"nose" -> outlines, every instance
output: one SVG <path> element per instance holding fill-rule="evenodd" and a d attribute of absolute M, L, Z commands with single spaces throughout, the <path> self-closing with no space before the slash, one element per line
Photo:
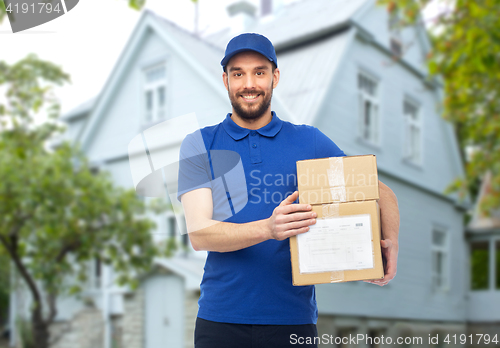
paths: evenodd
<path fill-rule="evenodd" d="M 247 74 L 245 77 L 244 83 L 244 87 L 247 89 L 252 89 L 256 87 L 255 78 L 254 74 Z"/>

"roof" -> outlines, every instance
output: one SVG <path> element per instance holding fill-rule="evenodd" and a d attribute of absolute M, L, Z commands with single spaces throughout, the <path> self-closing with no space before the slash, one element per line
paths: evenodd
<path fill-rule="evenodd" d="M 205 260 L 197 257 L 191 256 L 175 256 L 177 257 L 156 259 L 154 264 L 162 267 L 183 278 L 185 282 L 185 286 L 187 290 L 199 290 L 200 284 L 203 276 Z"/>
<path fill-rule="evenodd" d="M 491 186 L 492 176 L 491 172 L 487 172 L 484 177 L 481 186 L 476 205 L 473 215 L 472 219 L 467 228 L 468 231 L 474 233 L 487 233 L 493 230 L 500 229 L 500 209 L 495 210 L 491 212 L 489 216 L 484 213 L 480 211 L 480 205 L 484 197 L 490 193 L 492 189 Z"/>
<path fill-rule="evenodd" d="M 277 51 L 279 51 L 306 41 L 334 32 L 340 28 L 347 25 L 357 12 L 366 4 L 372 4 L 372 0 L 310 0 L 292 3 L 286 6 L 276 14 L 271 16 L 263 18 L 248 28 L 248 32 L 257 32 L 269 38 L 273 43 Z M 205 39 L 216 46 L 223 48 L 235 33 L 228 30 L 223 31 L 207 37 Z"/>
<path fill-rule="evenodd" d="M 67 113 L 61 116 L 61 120 L 66 121 L 77 118 L 81 116 L 83 116 L 87 114 L 91 111 L 95 104 L 97 100 L 98 96 L 96 96 L 82 103 Z"/>
<path fill-rule="evenodd" d="M 312 0 L 293 3 L 284 7 L 278 14 L 266 17 L 247 30 L 258 32 L 268 37 L 274 44 L 278 53 L 278 58 L 281 69 L 282 65 L 279 52 L 305 42 L 309 42 L 316 37 L 333 33 L 347 26 L 350 19 L 363 5 L 372 2 L 372 0 Z M 219 80 L 221 73 L 220 61 L 225 49 L 225 45 L 234 34 L 231 30 L 226 29 L 206 37 L 201 38 L 149 10 L 144 10 L 144 17 L 149 16 L 162 26 L 168 36 L 181 45 L 184 50 L 211 75 Z M 89 113 L 98 102 L 98 97 L 93 97 L 62 116 L 62 120 L 67 121 Z M 286 101 L 289 92 L 280 93 L 277 89 L 278 104 L 281 94 Z M 284 58 L 294 56 L 283 52 Z M 312 49 L 318 51 L 321 47 L 311 46 Z M 302 52 L 302 56 L 310 54 L 310 50 L 309 53 Z M 343 45 L 339 41 L 336 46 Z M 314 21 L 309 20 L 314 17 Z"/>

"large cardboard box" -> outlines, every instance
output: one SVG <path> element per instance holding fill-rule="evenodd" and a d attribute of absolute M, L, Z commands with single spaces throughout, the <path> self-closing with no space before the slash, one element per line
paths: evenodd
<path fill-rule="evenodd" d="M 303 285 L 352 281 L 383 278 L 384 274 L 380 242 L 381 237 L 380 210 L 377 201 L 379 197 L 377 169 L 375 156 L 370 155 L 297 161 L 297 169 L 300 203 L 309 203 L 317 214 L 317 223 L 311 227 L 309 232 L 290 238 L 293 285 Z"/>

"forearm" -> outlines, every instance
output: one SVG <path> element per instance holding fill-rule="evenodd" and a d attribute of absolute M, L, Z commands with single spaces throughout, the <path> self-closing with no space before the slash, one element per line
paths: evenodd
<path fill-rule="evenodd" d="M 386 185 L 379 181 L 380 195 L 379 204 L 381 212 L 381 225 L 382 235 L 383 239 L 389 239 L 396 248 L 398 248 L 398 238 L 399 232 L 400 218 L 397 198 L 393 191 Z"/>
<path fill-rule="evenodd" d="M 255 245 L 264 241 L 270 239 L 270 234 L 267 228 L 266 220 L 260 220 L 252 222 L 239 224 L 211 220 L 206 222 L 207 227 L 195 230 L 189 233 L 190 240 L 192 245 L 195 250 L 201 250 L 223 252 L 228 252 L 238 250 Z"/>

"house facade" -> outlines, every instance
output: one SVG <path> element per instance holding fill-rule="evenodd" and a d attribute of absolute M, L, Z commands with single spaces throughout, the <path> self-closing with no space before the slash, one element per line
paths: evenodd
<path fill-rule="evenodd" d="M 380 180 L 392 188 L 398 198 L 401 215 L 398 276 L 384 288 L 360 282 L 317 285 L 316 292 L 319 311 L 318 330 L 326 337 L 321 346 L 349 346 L 350 342 L 337 342 L 331 338 L 362 334 L 366 339 L 358 342 L 360 346 L 404 345 L 409 346 L 443 345 L 446 335 L 465 334 L 473 327 L 480 331 L 485 323 L 493 327 L 500 322 L 499 315 L 490 313 L 487 302 L 498 299 L 498 287 L 491 286 L 482 300 L 470 290 L 469 263 L 470 243 L 465 239 L 463 221 L 466 208 L 456 197 L 443 194 L 444 189 L 455 178 L 464 174 L 458 147 L 452 127 L 440 117 L 440 106 L 443 96 L 440 81 L 429 79 L 425 59 L 431 45 L 422 25 L 401 29 L 397 24 L 397 18 L 371 0 L 305 0 L 284 6 L 262 1 L 263 16 L 256 17 L 251 5 L 242 0 L 232 5 L 234 27 L 202 38 L 192 34 L 150 11 L 145 10 L 102 91 L 98 95 L 62 117 L 68 128 L 64 138 L 80 144 L 96 169 L 109 171 L 117 184 L 134 188 L 127 152 L 128 143 L 138 134 L 162 121 L 194 112 L 201 127 L 219 123 L 231 109 L 227 93 L 222 83 L 220 62 L 227 42 L 240 32 L 258 32 L 268 37 L 275 45 L 281 73 L 280 83 L 274 92 L 272 107 L 283 120 L 316 126 L 333 140 L 347 155 L 376 154 Z M 194 251 L 178 230 L 186 228 L 176 223 L 172 213 L 153 217 L 159 226 L 153 237 L 160 241 L 174 234 L 188 249 L 169 259 L 156 260 L 151 272 L 142 276 L 139 291 L 114 287 L 112 270 L 98 264 L 89 265 L 91 280 L 88 288 L 80 298 L 61 299 L 54 333 L 60 338 L 53 347 L 191 347 L 205 253 Z M 24 312 L 29 299 L 20 290 L 12 295 L 11 319 Z M 380 342 L 381 336 L 393 338 L 394 342 Z M 439 342 L 428 340 L 438 334 Z M 81 327 L 89 327 L 84 336 Z"/>

